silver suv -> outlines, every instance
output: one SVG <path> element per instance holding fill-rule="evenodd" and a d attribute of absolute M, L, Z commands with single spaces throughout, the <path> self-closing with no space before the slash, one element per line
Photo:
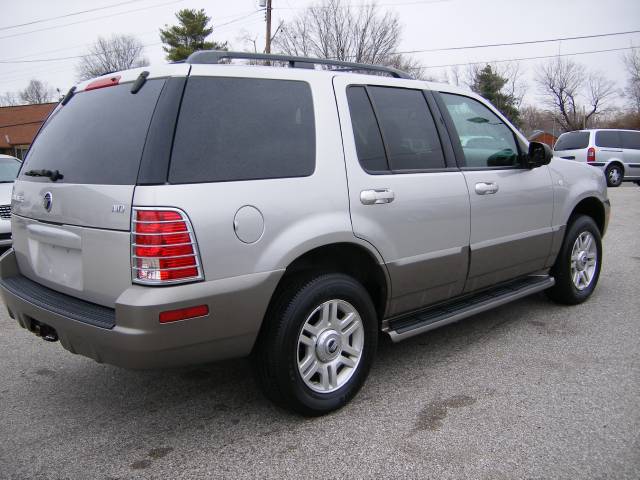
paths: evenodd
<path fill-rule="evenodd" d="M 585 162 L 594 167 L 598 167 L 605 172 L 608 186 L 617 187 L 624 181 L 633 181 L 637 183 L 640 181 L 640 131 L 632 130 L 598 129 L 567 132 L 559 136 L 554 148 L 555 154 L 561 158 L 581 162 Z"/>
<path fill-rule="evenodd" d="M 121 72 L 75 86 L 60 103 L 37 136 L 15 184 L 12 202 L 13 247 L 0 260 L 0 287 L 10 314 L 21 326 L 76 353 L 104 362 L 130 368 L 155 368 L 251 356 L 264 391 L 274 402 L 307 415 L 320 415 L 346 404 L 362 386 L 373 360 L 380 331 L 396 342 L 543 290 L 555 301 L 572 305 L 586 300 L 596 287 L 602 259 L 602 240 L 610 214 L 603 173 L 584 164 L 553 159 L 548 146 L 529 142 L 487 101 L 465 90 L 410 79 L 406 74 L 388 68 L 314 59 L 200 51 L 183 63 Z M 269 62 L 270 66 L 229 64 L 229 56 Z"/>

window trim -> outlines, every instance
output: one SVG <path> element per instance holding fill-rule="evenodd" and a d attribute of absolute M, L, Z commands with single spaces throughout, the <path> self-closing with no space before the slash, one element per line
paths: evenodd
<path fill-rule="evenodd" d="M 356 158 L 360 167 L 366 174 L 374 176 L 428 173 L 436 173 L 458 171 L 459 169 L 455 163 L 455 157 L 451 158 L 453 152 L 447 151 L 446 144 L 443 138 L 441 130 L 438 125 L 438 119 L 434 112 L 427 96 L 424 89 L 391 85 L 369 84 L 354 83 L 346 86 L 345 91 L 345 96 L 347 96 L 347 109 L 351 123 L 352 135 L 355 138 L 351 113 L 348 103 L 348 89 L 354 87 L 363 87 L 370 103 L 382 142 L 388 168 L 388 170 L 382 171 L 375 171 L 365 169 L 358 156 L 356 147 Z M 427 109 L 430 114 L 434 124 L 443 156 L 445 166 L 441 167 L 424 169 L 392 169 L 389 158 L 389 147 L 381 128 L 379 120 L 379 114 L 370 94 L 369 87 L 376 87 L 418 91 L 422 93 Z"/>
<path fill-rule="evenodd" d="M 449 133 L 449 138 L 453 133 L 454 137 L 451 140 L 458 168 L 462 171 L 474 171 L 489 170 L 493 171 L 500 170 L 528 170 L 528 168 L 523 160 L 524 156 L 523 152 L 524 146 L 509 124 L 505 122 L 501 115 L 488 104 L 468 95 L 444 91 L 433 91 L 433 95 L 437 105 L 444 119 L 445 124 Z M 442 97 L 442 94 L 453 95 L 466 98 L 479 103 L 488 109 L 495 115 L 496 115 L 505 126 L 512 134 L 517 151 L 518 165 L 504 166 L 491 166 L 471 167 L 466 165 L 466 158 L 464 154 L 457 129 Z"/>

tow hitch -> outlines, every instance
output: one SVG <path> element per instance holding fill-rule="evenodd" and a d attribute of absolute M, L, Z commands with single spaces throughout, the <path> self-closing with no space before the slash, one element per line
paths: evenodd
<path fill-rule="evenodd" d="M 31 331 L 36 335 L 40 337 L 44 340 L 50 342 L 54 342 L 58 341 L 58 336 L 56 331 L 51 327 L 45 324 L 43 324 L 35 320 L 32 320 L 31 325 Z"/>

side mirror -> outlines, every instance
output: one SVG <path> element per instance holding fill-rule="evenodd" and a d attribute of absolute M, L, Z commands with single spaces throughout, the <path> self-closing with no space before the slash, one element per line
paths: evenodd
<path fill-rule="evenodd" d="M 547 165 L 551 160 L 553 156 L 553 153 L 549 146 L 543 143 L 533 141 L 529 143 L 528 153 L 526 157 L 526 166 L 531 169 L 539 167 L 543 165 Z"/>

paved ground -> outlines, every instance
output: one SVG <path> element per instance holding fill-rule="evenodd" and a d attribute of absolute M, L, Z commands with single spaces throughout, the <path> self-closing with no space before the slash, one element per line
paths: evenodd
<path fill-rule="evenodd" d="M 341 411 L 321 419 L 304 419 L 273 408 L 260 394 L 244 361 L 169 371 L 130 372 L 68 354 L 57 344 L 47 344 L 14 325 L 3 308 L 0 318 L 0 478 L 330 478 L 468 478 L 472 479 L 533 478 L 640 478 L 640 239 L 640 188 L 630 185 L 609 191 L 613 206 L 612 222 L 605 243 L 605 261 L 599 287 L 590 301 L 578 307 L 557 307 L 539 295 L 396 345 L 383 345 L 368 382 L 356 400 Z"/>

